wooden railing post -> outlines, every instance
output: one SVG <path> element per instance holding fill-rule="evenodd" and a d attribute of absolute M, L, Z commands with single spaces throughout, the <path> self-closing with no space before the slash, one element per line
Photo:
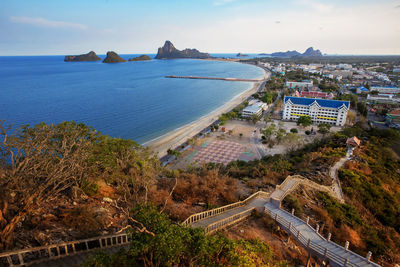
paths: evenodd
<path fill-rule="evenodd" d="M 308 215 L 306 219 L 306 223 L 308 226 L 309 222 L 309 218 L 310 219 Z"/>
<path fill-rule="evenodd" d="M 372 252 L 370 251 L 368 252 L 366 257 L 367 261 L 371 261 L 370 260 L 372 256 Z"/>
<path fill-rule="evenodd" d="M 344 263 L 344 267 L 347 267 L 349 262 L 349 260 L 347 257 Z"/>
<path fill-rule="evenodd" d="M 292 208 L 291 213 L 294 217 L 294 212 L 295 212 L 294 208 Z"/>
<path fill-rule="evenodd" d="M 18 257 L 20 265 L 24 265 L 24 262 L 23 258 L 22 253 L 18 253 Z"/>
<path fill-rule="evenodd" d="M 316 226 L 315 232 L 316 231 L 318 233 L 320 227 L 318 223 Z"/>
<path fill-rule="evenodd" d="M 331 238 L 332 234 L 330 233 L 328 233 L 327 241 L 330 242 L 331 240 Z"/>
<path fill-rule="evenodd" d="M 349 241 L 347 241 L 346 240 L 345 245 L 344 247 L 347 252 L 349 248 Z"/>
<path fill-rule="evenodd" d="M 14 264 L 13 264 L 11 256 L 10 257 L 8 254 L 7 259 L 9 266 L 14 266 Z"/>

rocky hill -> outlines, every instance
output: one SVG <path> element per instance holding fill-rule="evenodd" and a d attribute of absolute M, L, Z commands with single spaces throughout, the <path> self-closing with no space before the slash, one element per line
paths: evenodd
<path fill-rule="evenodd" d="M 272 57 L 290 57 L 299 56 L 302 54 L 300 53 L 295 50 L 292 51 L 280 52 L 276 52 L 271 54 Z"/>
<path fill-rule="evenodd" d="M 127 61 L 141 61 L 152 60 L 149 56 L 145 55 L 143 55 L 133 58 L 131 58 Z"/>
<path fill-rule="evenodd" d="M 97 56 L 95 52 L 93 51 L 88 52 L 90 53 L 78 55 L 73 55 L 65 56 L 64 62 L 72 62 L 89 61 L 97 61 L 101 60 L 101 58 Z"/>
<path fill-rule="evenodd" d="M 314 50 L 314 48 L 312 47 L 310 47 L 302 54 L 295 50 L 291 51 L 281 52 L 276 52 L 271 54 L 272 57 L 291 58 L 294 57 L 321 57 L 323 56 L 321 51 L 319 50 Z"/>
<path fill-rule="evenodd" d="M 126 62 L 126 60 L 122 58 L 116 53 L 112 51 L 108 51 L 110 52 L 107 52 L 107 55 L 103 62 L 104 63 L 117 63 Z"/>
<path fill-rule="evenodd" d="M 155 59 L 163 59 L 184 58 L 194 58 L 198 59 L 211 58 L 211 57 L 208 53 L 204 53 L 200 52 L 196 49 L 189 49 L 179 50 L 175 48 L 173 44 L 169 41 L 166 41 L 163 47 L 160 47 L 156 56 Z"/>
<path fill-rule="evenodd" d="M 311 47 L 307 49 L 302 55 L 304 57 L 322 57 L 322 54 L 320 50 L 314 50 L 313 47 Z"/>

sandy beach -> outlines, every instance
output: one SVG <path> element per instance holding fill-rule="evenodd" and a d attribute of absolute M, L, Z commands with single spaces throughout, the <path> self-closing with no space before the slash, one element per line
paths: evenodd
<path fill-rule="evenodd" d="M 219 108 L 208 114 L 191 123 L 187 124 L 172 131 L 164 135 L 152 140 L 145 143 L 143 145 L 150 148 L 154 153 L 158 154 L 158 157 L 162 157 L 166 154 L 168 149 L 173 149 L 183 143 L 190 138 L 194 136 L 214 122 L 223 113 L 229 112 L 231 110 L 235 107 L 239 105 L 250 96 L 256 92 L 257 92 L 263 81 L 264 81 L 270 77 L 270 73 L 265 72 L 262 82 L 254 83 L 253 87 L 243 92 L 239 95 Z"/>

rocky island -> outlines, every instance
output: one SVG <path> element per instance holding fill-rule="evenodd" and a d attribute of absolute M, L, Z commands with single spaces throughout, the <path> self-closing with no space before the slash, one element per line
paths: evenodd
<path fill-rule="evenodd" d="M 101 60 L 101 58 L 97 56 L 95 52 L 94 51 L 90 51 L 90 52 L 86 54 L 76 55 L 71 55 L 65 56 L 64 62 L 73 62 L 90 61 L 97 61 Z"/>
<path fill-rule="evenodd" d="M 117 63 L 126 62 L 126 60 L 122 58 L 116 53 L 112 51 L 108 51 L 110 52 L 107 52 L 107 55 L 103 62 L 104 63 Z"/>
<path fill-rule="evenodd" d="M 239 53 L 235 56 L 238 57 L 248 57 L 248 55 L 246 54 Z"/>
<path fill-rule="evenodd" d="M 179 50 L 175 48 L 173 44 L 169 41 L 166 41 L 163 47 L 160 47 L 156 56 L 155 59 L 164 59 L 189 58 L 202 59 L 211 58 L 211 57 L 208 53 L 204 53 L 200 52 L 196 49 L 189 49 Z"/>
<path fill-rule="evenodd" d="M 152 58 L 146 55 L 142 55 L 134 58 L 131 58 L 127 61 L 143 61 L 152 60 Z"/>

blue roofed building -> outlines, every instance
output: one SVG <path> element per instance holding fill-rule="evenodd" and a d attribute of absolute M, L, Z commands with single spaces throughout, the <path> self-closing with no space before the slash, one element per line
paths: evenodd
<path fill-rule="evenodd" d="M 348 101 L 330 100 L 295 97 L 285 96 L 284 101 L 283 120 L 289 120 L 296 121 L 302 116 L 310 116 L 314 123 L 318 124 L 325 123 L 338 126 L 343 126 L 345 123 L 347 118 L 347 114 L 350 108 L 350 102 Z"/>
<path fill-rule="evenodd" d="M 368 89 L 362 86 L 361 86 L 357 88 L 356 91 L 357 94 L 366 93 L 370 92 L 369 91 Z"/>

